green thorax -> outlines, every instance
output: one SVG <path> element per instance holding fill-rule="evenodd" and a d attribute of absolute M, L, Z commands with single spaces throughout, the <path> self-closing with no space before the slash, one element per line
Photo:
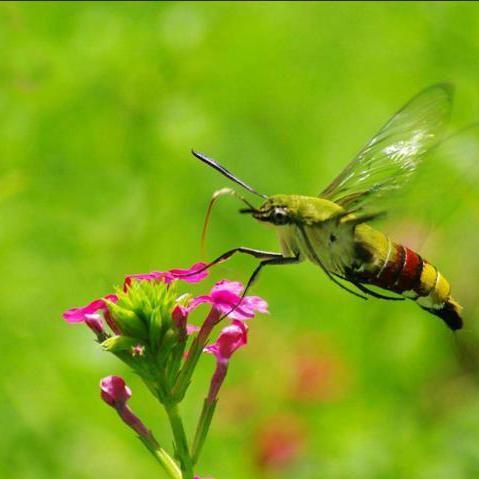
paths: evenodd
<path fill-rule="evenodd" d="M 389 240 L 383 233 L 365 224 L 355 224 L 349 221 L 354 215 L 340 216 L 344 209 L 338 204 L 321 198 L 296 195 L 276 195 L 269 198 L 260 209 L 262 217 L 257 218 L 274 225 L 277 232 L 282 252 L 286 256 L 296 256 L 300 259 L 307 259 L 315 263 L 319 261 L 330 271 L 339 274 L 344 274 L 345 269 L 376 270 L 384 261 Z M 287 211 L 288 219 L 284 225 L 275 220 L 273 212 L 283 209 Z M 305 234 L 308 238 L 309 247 L 304 238 Z"/>
<path fill-rule="evenodd" d="M 322 222 L 327 220 L 344 210 L 337 204 L 328 200 L 317 197 L 313 197 L 300 195 L 294 195 L 280 194 L 272 196 L 262 205 L 261 209 L 268 209 L 278 207 L 287 207 L 291 215 L 297 222 L 309 225 L 318 222 Z"/>

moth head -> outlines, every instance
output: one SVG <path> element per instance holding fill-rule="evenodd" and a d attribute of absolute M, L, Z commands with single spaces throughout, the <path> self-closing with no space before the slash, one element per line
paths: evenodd
<path fill-rule="evenodd" d="M 291 211 L 284 199 L 280 197 L 275 197 L 273 196 L 264 202 L 259 209 L 254 209 L 250 210 L 246 209 L 240 210 L 244 213 L 251 213 L 253 217 L 259 221 L 270 223 L 277 226 L 285 225 L 292 222 L 292 216 Z"/>

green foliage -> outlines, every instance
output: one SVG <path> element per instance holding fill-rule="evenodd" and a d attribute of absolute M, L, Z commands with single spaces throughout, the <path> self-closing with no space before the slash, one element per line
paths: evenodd
<path fill-rule="evenodd" d="M 92 340 L 90 330 L 63 323 L 60 312 L 106 294 L 125 274 L 187 266 L 198 260 L 202 218 L 212 191 L 231 184 L 190 156 L 190 147 L 213 156 L 260 191 L 312 194 L 319 192 L 398 107 L 424 86 L 449 79 L 458 87 L 452 123 L 461 126 L 479 119 L 478 77 L 479 5 L 472 3 L 214 3 L 51 3 L 10 3 L 0 6 L 0 130 L 1 160 L 0 299 L 2 370 L 0 385 L 0 476 L 15 479 L 71 479 L 151 477 L 157 473 L 153 462 L 115 416 L 98 398 L 98 379 L 110 374 L 122 374 L 134 391 L 133 408 L 150 425 L 153 407 L 140 380 Z M 477 322 L 479 308 L 477 296 L 479 211 L 475 188 L 451 179 L 463 175 L 477 186 L 476 173 L 459 160 L 437 162 L 440 181 L 428 183 L 427 195 L 438 192 L 427 205 L 442 222 L 433 228 L 422 217 L 421 191 L 414 189 L 393 210 L 394 222 L 384 226 L 395 238 L 419 249 L 450 278 L 455 295 L 465 305 L 466 331 L 455 338 L 441 324 L 411 303 L 363 302 L 329 284 L 318 269 L 308 264 L 265 271 L 254 289 L 270 302 L 271 316 L 251 323 L 249 346 L 235 357 L 197 473 L 219 479 L 273 478 L 378 479 L 475 478 L 479 473 L 479 422 Z M 236 212 L 240 204 L 230 197 L 214 211 L 206 247 L 208 259 L 238 245 L 275 250 L 278 244 L 269 230 Z M 293 417 L 304 437 L 297 460 L 279 471 L 271 470 L 259 456 L 265 429 L 283 413 Z M 185 424 L 200 412 L 204 390 L 214 367 L 212 358 L 203 358 L 184 405 Z M 213 278 L 246 279 L 255 265 L 252 259 L 239 258 L 217 268 Z M 161 442 L 168 434 L 167 419 L 152 425 Z M 305 385 L 300 378 L 306 362 L 316 372 Z"/>

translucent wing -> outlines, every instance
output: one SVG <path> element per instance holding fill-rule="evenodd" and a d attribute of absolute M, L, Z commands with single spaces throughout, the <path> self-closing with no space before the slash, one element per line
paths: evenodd
<path fill-rule="evenodd" d="M 479 124 L 475 123 L 454 132 L 441 140 L 440 144 L 433 148 L 409 183 L 403 189 L 399 198 L 394 195 L 381 201 L 381 210 L 387 210 L 388 214 L 381 228 L 416 250 L 423 250 L 425 244 L 429 239 L 433 245 L 435 239 L 453 236 L 458 229 L 449 227 L 461 214 L 468 216 L 468 222 L 472 221 L 473 212 L 478 212 L 479 194 L 477 186 L 479 179 Z M 400 199 L 400 208 L 394 209 L 399 203 Z"/>
<path fill-rule="evenodd" d="M 360 152 L 357 156 L 342 172 L 319 196 L 338 203 L 345 207 L 358 206 L 381 197 L 390 192 L 399 188 L 409 180 L 426 153 L 440 141 L 448 122 L 452 103 L 453 89 L 450 84 L 438 84 L 425 89 L 414 97 L 400 110 L 394 115 L 378 133 Z"/>

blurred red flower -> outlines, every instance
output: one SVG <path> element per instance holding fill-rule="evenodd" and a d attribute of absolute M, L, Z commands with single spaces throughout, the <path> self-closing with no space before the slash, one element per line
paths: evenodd
<path fill-rule="evenodd" d="M 293 415 L 277 415 L 270 418 L 258 430 L 254 441 L 256 454 L 255 461 L 259 468 L 266 470 L 284 470 L 294 463 L 300 456 L 304 447 L 306 436 L 304 427 L 298 418 Z"/>
<path fill-rule="evenodd" d="M 332 402 L 342 399 L 350 385 L 350 372 L 342 356 L 337 352 L 330 338 L 320 336 L 300 341 L 297 350 L 294 354 L 292 384 L 290 389 L 292 398 L 304 402 Z"/>

